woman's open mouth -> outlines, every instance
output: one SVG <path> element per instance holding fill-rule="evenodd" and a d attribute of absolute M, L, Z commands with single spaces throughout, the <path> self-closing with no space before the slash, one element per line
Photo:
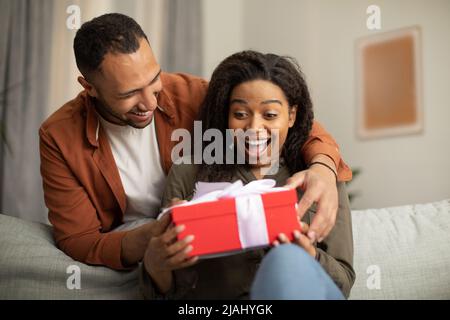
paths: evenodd
<path fill-rule="evenodd" d="M 267 150 L 269 145 L 270 145 L 271 139 L 269 138 L 261 138 L 259 139 L 246 139 L 245 144 L 245 151 L 246 153 L 249 157 L 250 163 L 252 163 L 252 159 L 253 157 L 254 161 L 261 157 Z"/>

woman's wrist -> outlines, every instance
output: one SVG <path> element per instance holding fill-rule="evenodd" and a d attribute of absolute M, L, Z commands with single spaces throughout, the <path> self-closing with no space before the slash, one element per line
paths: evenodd
<path fill-rule="evenodd" d="M 151 267 L 151 266 L 144 265 L 146 271 L 152 280 L 155 285 L 156 288 L 155 288 L 158 293 L 162 294 L 166 294 L 170 289 L 172 285 L 173 278 L 172 271 L 154 271 Z"/>
<path fill-rule="evenodd" d="M 143 258 L 147 245 L 150 240 L 151 236 L 151 225 L 153 222 L 147 224 L 135 229 L 128 231 L 122 240 L 121 247 L 122 264 L 125 266 L 131 266 L 141 261 Z"/>
<path fill-rule="evenodd" d="M 315 247 L 315 253 L 314 257 L 316 261 L 319 261 L 319 252 Z"/>

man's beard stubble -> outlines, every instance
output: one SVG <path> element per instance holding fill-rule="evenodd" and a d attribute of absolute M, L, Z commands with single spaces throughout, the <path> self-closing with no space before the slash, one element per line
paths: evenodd
<path fill-rule="evenodd" d="M 92 97 L 94 104 L 95 108 L 100 115 L 106 120 L 115 124 L 124 125 L 128 125 L 134 128 L 139 129 L 143 129 L 143 127 L 140 127 L 130 120 L 129 119 L 125 120 L 110 107 L 105 103 L 103 99 Z M 116 120 L 120 122 L 119 123 L 115 123 L 111 121 L 108 120 L 106 116 L 112 117 Z"/>

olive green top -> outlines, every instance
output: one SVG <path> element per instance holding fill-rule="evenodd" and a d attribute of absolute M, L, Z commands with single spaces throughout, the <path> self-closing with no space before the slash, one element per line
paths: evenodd
<path fill-rule="evenodd" d="M 146 298 L 151 299 L 248 299 L 250 289 L 253 279 L 263 257 L 271 249 L 269 248 L 246 250 L 241 253 L 220 257 L 201 260 L 195 265 L 187 268 L 174 271 L 174 279 L 171 290 L 165 295 L 159 294 L 150 277 L 142 266 L 141 275 L 141 288 Z M 335 225 L 329 235 L 317 247 L 317 254 L 316 258 L 343 293 L 347 298 L 355 279 L 355 273 L 353 269 L 353 245 L 351 219 L 348 197 L 344 183 L 338 183 L 339 207 Z M 189 200 L 193 197 L 199 165 L 181 164 L 173 165 L 168 177 L 166 186 L 161 205 L 166 208 L 172 198 L 176 198 Z M 244 184 L 248 183 L 256 179 L 249 167 L 242 165 L 237 167 L 232 181 L 242 180 Z M 287 179 L 291 176 L 286 166 L 281 166 L 276 175 L 264 176 L 276 180 L 276 186 L 283 186 Z M 304 216 L 302 220 L 309 225 L 315 213 L 315 205 L 313 205 Z M 298 191 L 299 199 L 303 192 Z"/>

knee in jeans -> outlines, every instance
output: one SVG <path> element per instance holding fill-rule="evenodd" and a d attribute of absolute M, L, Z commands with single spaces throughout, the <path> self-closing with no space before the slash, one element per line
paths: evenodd
<path fill-rule="evenodd" d="M 269 253 L 269 254 L 273 255 L 277 259 L 282 259 L 283 255 L 284 257 L 288 256 L 291 258 L 295 257 L 295 259 L 302 260 L 311 260 L 312 258 L 305 250 L 297 245 L 293 244 L 282 244 L 272 249 Z"/>

